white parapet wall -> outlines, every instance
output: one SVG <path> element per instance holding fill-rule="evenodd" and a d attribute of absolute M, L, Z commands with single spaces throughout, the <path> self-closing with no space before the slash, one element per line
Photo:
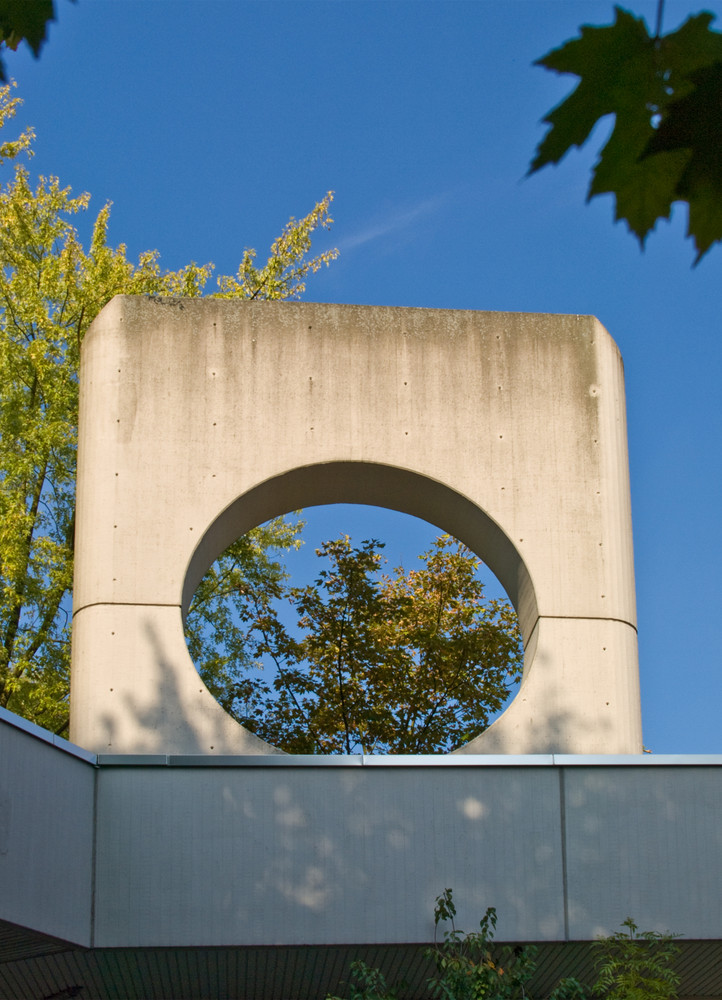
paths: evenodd
<path fill-rule="evenodd" d="M 553 955 L 557 976 L 574 971 L 578 952 L 552 950 L 613 932 L 631 915 L 642 929 L 678 932 L 684 945 L 697 942 L 700 960 L 687 968 L 685 983 L 702 980 L 706 961 L 713 985 L 680 996 L 722 996 L 719 938 L 722 925 L 722 757 L 456 755 L 421 757 L 163 756 L 91 755 L 0 710 L 1 798 L 0 851 L 0 997 L 49 996 L 74 983 L 86 983 L 84 996 L 187 997 L 222 995 L 278 998 L 280 976 L 291 961 L 308 969 L 304 989 L 286 996 L 316 998 L 337 987 L 355 956 L 408 956 L 412 968 L 434 936 L 434 897 L 451 886 L 461 928 L 473 931 L 487 906 L 498 909 L 497 941 L 541 944 L 540 956 Z M 198 992 L 192 982 L 193 958 L 203 951 L 209 967 L 228 948 L 232 969 L 264 948 L 264 981 L 225 993 Z M 5 967 L 5 933 L 12 927 L 38 932 L 86 949 L 55 959 L 41 957 L 64 947 L 53 941 Z M 135 969 L 134 989 L 119 993 L 119 967 Z M 42 993 L 38 987 L 40 967 L 55 977 Z M 186 979 L 174 989 L 162 983 L 174 971 Z M 137 985 L 144 966 L 154 986 Z"/>
<path fill-rule="evenodd" d="M 75 743 L 99 753 L 267 754 L 275 752 L 225 714 L 199 679 L 184 642 L 182 618 L 199 580 L 228 544 L 264 519 L 301 507 L 334 502 L 375 503 L 425 518 L 463 541 L 491 566 L 517 608 L 525 644 L 525 672 L 521 689 L 505 715 L 459 753 L 638 753 L 641 739 L 632 545 L 622 361 L 611 337 L 594 317 L 117 297 L 97 317 L 83 344 L 70 730 Z"/>
<path fill-rule="evenodd" d="M 114 947 L 276 946 L 423 943 L 433 940 L 433 900 L 446 886 L 453 888 L 462 927 L 472 930 L 489 904 L 498 909 L 499 941 L 584 941 L 615 930 L 629 914 L 645 929 L 671 930 L 693 939 L 719 939 L 722 926 L 722 757 L 445 755 L 418 757 L 301 757 L 273 755 L 90 755 L 0 710 L 4 820 L 0 850 L 0 918 L 86 946 Z"/>
<path fill-rule="evenodd" d="M 629 914 L 646 930 L 671 930 L 695 938 L 718 938 L 722 927 L 722 903 L 717 876 L 722 862 L 722 837 L 716 824 L 722 817 L 722 769 L 719 759 L 681 767 L 639 758 L 529 757 L 464 755 L 453 758 L 381 758 L 257 760 L 257 765 L 239 765 L 238 759 L 169 758 L 167 765 L 132 766 L 118 758 L 102 766 L 98 803 L 95 918 L 95 944 L 100 947 L 254 945 L 280 946 L 427 943 L 434 939 L 433 909 L 436 896 L 451 886 L 464 930 L 475 929 L 487 905 L 498 909 L 497 939 L 518 942 L 587 941 L 618 929 Z"/>

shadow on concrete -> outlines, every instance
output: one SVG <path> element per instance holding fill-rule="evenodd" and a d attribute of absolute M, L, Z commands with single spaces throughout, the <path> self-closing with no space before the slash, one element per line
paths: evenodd
<path fill-rule="evenodd" d="M 128 729 L 128 720 L 132 720 L 133 752 L 160 754 L 177 753 L 200 754 L 282 754 L 280 750 L 264 742 L 238 723 L 222 708 L 197 674 L 184 642 L 180 614 L 176 608 L 178 623 L 172 634 L 176 640 L 172 649 L 166 647 L 157 624 L 150 615 L 141 628 L 150 649 L 156 683 L 150 697 L 137 695 L 127 690 L 122 697 L 122 710 L 119 716 L 106 709 L 100 716 L 101 727 L 106 737 L 107 752 L 113 752 L 120 723 Z M 128 738 L 124 737 L 122 743 L 127 753 Z"/>

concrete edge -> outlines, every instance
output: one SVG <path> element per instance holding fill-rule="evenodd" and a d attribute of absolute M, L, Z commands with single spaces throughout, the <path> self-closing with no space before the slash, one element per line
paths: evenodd
<path fill-rule="evenodd" d="M 534 755 L 496 754 L 352 755 L 295 755 L 287 754 L 231 755 L 95 754 L 66 740 L 0 706 L 0 721 L 93 766 L 234 767 L 238 768 L 279 767 L 483 767 L 658 766 L 722 766 L 722 754 L 599 754 L 595 755 L 541 754 Z"/>
<path fill-rule="evenodd" d="M 456 756 L 448 755 L 329 755 L 166 755 L 111 755 L 99 754 L 97 760 L 97 766 L 166 766 L 174 768 L 203 767 L 263 768 L 324 768 L 373 767 L 377 768 L 498 767 L 562 767 L 697 766 L 722 766 L 722 755 L 544 755 L 497 755 L 473 754 Z"/>

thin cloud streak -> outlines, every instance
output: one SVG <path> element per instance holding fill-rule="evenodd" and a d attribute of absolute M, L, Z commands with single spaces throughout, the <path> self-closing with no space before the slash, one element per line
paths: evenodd
<path fill-rule="evenodd" d="M 392 211 L 390 215 L 386 215 L 378 223 L 369 225 L 339 242 L 339 249 L 343 252 L 353 249 L 378 239 L 409 229 L 413 224 L 438 212 L 448 200 L 448 193 L 431 198 L 425 199 L 413 207 Z"/>

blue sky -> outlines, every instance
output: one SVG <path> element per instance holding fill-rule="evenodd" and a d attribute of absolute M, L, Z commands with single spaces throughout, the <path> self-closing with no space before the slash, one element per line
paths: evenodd
<path fill-rule="evenodd" d="M 111 241 L 126 243 L 131 254 L 157 247 L 167 267 L 212 259 L 220 272 L 234 272 L 244 246 L 265 250 L 290 215 L 302 216 L 330 189 L 336 191 L 333 232 L 316 244 L 340 246 L 341 258 L 310 283 L 306 299 L 344 303 L 595 314 L 614 337 L 625 356 L 645 744 L 657 753 L 720 753 L 719 565 L 722 545 L 719 388 L 722 369 L 719 247 L 694 270 L 684 208 L 650 237 L 644 254 L 622 224 L 613 225 L 613 204 L 608 196 L 584 205 L 589 172 L 609 125 L 601 123 L 587 147 L 527 180 L 526 169 L 544 130 L 539 120 L 569 91 L 572 80 L 532 66 L 532 61 L 576 34 L 580 23 L 610 23 L 612 4 L 574 0 L 305 2 L 248 2 L 233 0 L 57 0 L 59 18 L 38 63 L 27 52 L 8 53 L 6 63 L 25 102 L 20 119 L 38 131 L 33 172 L 57 175 L 76 192 L 90 191 L 95 209 L 112 200 Z M 667 0 L 664 26 L 667 31 L 703 7 Z M 409 562 L 420 539 L 393 520 L 388 527 Z M 631 9 L 654 24 L 657 2 L 638 2 Z M 369 522 L 371 535 L 383 531 L 383 522 Z M 722 16 L 721 2 L 703 6 Z"/>

